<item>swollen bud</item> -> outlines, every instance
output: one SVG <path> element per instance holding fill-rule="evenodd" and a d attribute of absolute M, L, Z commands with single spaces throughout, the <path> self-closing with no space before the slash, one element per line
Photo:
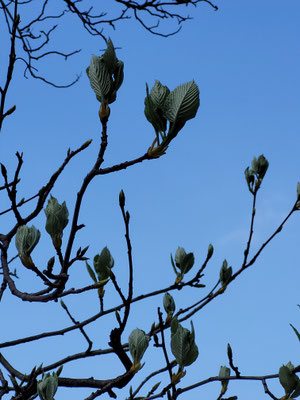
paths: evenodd
<path fill-rule="evenodd" d="M 232 267 L 229 267 L 228 269 L 228 264 L 226 258 L 223 262 L 222 266 L 220 270 L 220 280 L 223 286 L 228 284 L 231 278 L 232 274 Z"/>
<path fill-rule="evenodd" d="M 119 194 L 119 204 L 121 208 L 124 208 L 125 204 L 125 195 L 123 190 L 121 190 Z"/>
<path fill-rule="evenodd" d="M 207 259 L 210 259 L 212 257 L 214 250 L 213 245 L 211 244 L 209 244 L 207 254 Z"/>

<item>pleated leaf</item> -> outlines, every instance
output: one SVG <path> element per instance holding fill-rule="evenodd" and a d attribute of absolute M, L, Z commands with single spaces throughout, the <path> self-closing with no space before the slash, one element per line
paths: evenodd
<path fill-rule="evenodd" d="M 131 333 L 128 340 L 130 353 L 135 363 L 139 363 L 143 356 L 148 346 L 149 342 L 150 339 L 148 335 L 146 335 L 144 331 L 137 328 L 131 332 Z"/>
<path fill-rule="evenodd" d="M 184 328 L 178 323 L 177 318 L 173 318 L 171 325 L 171 349 L 174 356 L 181 369 L 182 368 L 189 365 L 190 365 L 197 359 L 198 355 L 198 348 L 195 343 L 195 339 L 194 330 L 192 323 L 192 329 L 190 332 L 188 329 Z"/>
<path fill-rule="evenodd" d="M 110 75 L 106 66 L 101 58 L 93 55 L 91 61 L 90 66 L 87 70 L 87 74 L 89 78 L 91 86 L 95 93 L 98 100 L 104 102 L 108 94 L 112 88 L 112 81 Z"/>
<path fill-rule="evenodd" d="M 118 65 L 118 59 L 117 59 L 115 51 L 114 46 L 110 38 L 109 38 L 107 42 L 107 48 L 106 50 L 101 57 L 105 64 L 110 74 L 114 73 Z"/>
<path fill-rule="evenodd" d="M 15 244 L 18 251 L 19 255 L 29 255 L 37 244 L 40 238 L 40 231 L 32 225 L 30 228 L 25 225 L 23 225 L 18 228 L 15 239 Z"/>
<path fill-rule="evenodd" d="M 156 80 L 154 85 L 150 93 L 151 98 L 155 107 L 156 108 L 160 108 L 161 110 L 164 104 L 164 103 L 170 92 L 170 91 L 167 86 L 161 84 L 160 81 Z"/>
<path fill-rule="evenodd" d="M 200 103 L 199 96 L 199 91 L 198 87 L 194 81 L 190 81 L 177 87 L 170 93 L 165 101 L 164 106 L 164 117 L 172 123 L 174 123 L 177 121 L 185 122 L 190 119 L 195 117 Z"/>
<path fill-rule="evenodd" d="M 158 111 L 154 103 L 150 94 L 149 93 L 148 85 L 146 83 L 146 92 L 147 94 L 144 101 L 145 107 L 144 112 L 147 119 L 152 125 L 154 128 L 157 135 L 158 133 L 159 132 L 165 132 L 166 128 L 166 121 L 164 117 Z"/>

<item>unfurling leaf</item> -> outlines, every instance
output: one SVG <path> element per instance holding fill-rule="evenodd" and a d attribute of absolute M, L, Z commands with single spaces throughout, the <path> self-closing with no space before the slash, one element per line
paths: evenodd
<path fill-rule="evenodd" d="M 168 316 L 172 316 L 175 310 L 175 303 L 173 297 L 167 292 L 166 292 L 163 298 L 163 305 L 165 310 L 168 315 Z"/>
<path fill-rule="evenodd" d="M 109 278 L 110 276 L 110 272 L 111 268 L 113 268 L 114 264 L 114 260 L 108 248 L 104 247 L 100 255 L 96 255 L 94 258 L 94 268 L 98 276 L 99 281 L 101 281 Z"/>
<path fill-rule="evenodd" d="M 219 372 L 219 377 L 222 378 L 226 378 L 230 376 L 230 368 L 229 368 L 225 366 L 221 366 Z M 227 390 L 228 385 L 229 381 L 227 380 L 221 380 L 222 390 L 221 392 L 223 396 Z"/>
<path fill-rule="evenodd" d="M 289 362 L 287 365 L 283 365 L 279 370 L 279 380 L 285 391 L 286 395 L 292 397 L 292 398 L 297 397 L 299 396 L 300 392 L 300 381 L 298 377 L 295 373 L 293 373 L 294 366 Z"/>
<path fill-rule="evenodd" d="M 193 80 L 177 87 L 171 92 L 170 91 L 167 86 L 162 85 L 157 79 L 149 94 L 148 86 L 146 83 L 145 116 L 155 129 L 157 141 L 157 145 L 160 145 L 159 137 L 162 137 L 162 144 L 165 149 L 169 143 L 178 133 L 189 119 L 194 118 L 197 112 L 200 103 L 198 87 Z M 169 121 L 169 128 L 167 133 L 167 121 Z"/>
<path fill-rule="evenodd" d="M 69 213 L 65 201 L 60 205 L 55 197 L 50 196 L 48 203 L 44 211 L 46 216 L 46 230 L 51 237 L 53 244 L 56 249 L 60 248 L 62 243 L 63 229 L 67 226 Z"/>
<path fill-rule="evenodd" d="M 248 185 L 249 191 L 253 194 L 255 194 L 260 187 L 262 181 L 266 173 L 269 166 L 269 162 L 267 160 L 264 156 L 265 155 L 260 155 L 258 158 L 254 157 L 252 161 L 252 170 L 248 167 L 246 168 L 245 173 L 245 177 Z"/>
<path fill-rule="evenodd" d="M 291 324 L 290 325 L 294 331 L 299 341 L 300 341 L 300 334 L 298 330 Z"/>
<path fill-rule="evenodd" d="M 194 263 L 194 254 L 192 253 L 186 253 L 184 248 L 178 247 L 178 248 L 175 254 L 175 262 L 177 267 L 180 271 L 182 275 L 183 275 L 188 272 L 193 267 Z"/>
<path fill-rule="evenodd" d="M 232 274 L 232 267 L 229 267 L 228 269 L 228 264 L 226 258 L 223 262 L 222 266 L 220 270 L 220 280 L 223 286 L 227 285 L 229 282 L 231 278 Z"/>
<path fill-rule="evenodd" d="M 93 55 L 89 66 L 86 71 L 90 81 L 91 86 L 95 93 L 97 100 L 108 105 L 116 100 L 116 94 L 123 81 L 124 75 L 124 66 L 123 62 L 117 59 L 112 41 L 110 38 L 107 42 L 107 48 L 103 55 L 99 57 Z"/>
<path fill-rule="evenodd" d="M 253 160 L 252 161 L 252 169 L 258 179 L 262 180 L 264 178 L 265 174 L 266 173 L 269 166 L 269 162 L 267 160 L 264 156 L 265 155 L 260 155 L 257 160 L 255 156 Z"/>
<path fill-rule="evenodd" d="M 187 329 L 182 327 L 178 322 L 176 317 L 172 319 L 171 326 L 171 349 L 174 356 L 181 370 L 186 366 L 190 365 L 197 359 L 198 355 L 198 348 L 195 342 L 195 338 L 194 327 L 191 321 L 191 332 Z"/>
<path fill-rule="evenodd" d="M 191 81 L 180 85 L 173 90 L 168 96 L 164 103 L 164 115 L 166 119 L 173 123 L 179 120 L 186 122 L 188 120 L 195 117 L 200 103 L 199 98 L 199 91 L 198 87 L 194 81 Z"/>
<path fill-rule="evenodd" d="M 90 265 L 89 265 L 87 261 L 86 262 L 86 267 L 89 274 L 92 280 L 96 283 L 97 283 L 97 280 L 94 272 Z"/>
<path fill-rule="evenodd" d="M 42 379 L 38 382 L 37 387 L 37 392 L 41 400 L 54 400 L 54 396 L 57 390 L 58 386 L 58 377 L 55 372 L 54 374 L 53 372 L 52 377 L 49 372 L 48 374 L 44 375 Z"/>
<path fill-rule="evenodd" d="M 129 345 L 129 350 L 134 362 L 134 368 L 138 367 L 143 356 L 148 346 L 149 342 L 150 339 L 148 335 L 146 335 L 144 331 L 137 328 L 130 333 L 128 341 Z"/>
<path fill-rule="evenodd" d="M 164 95 L 168 93 L 163 89 L 168 87 L 161 85 L 159 81 L 156 82 L 150 93 L 149 94 L 149 89 L 146 83 L 146 96 L 144 102 L 145 107 L 144 112 L 147 119 L 152 125 L 156 133 L 157 141 L 158 146 L 159 144 L 159 134 L 163 134 L 165 137 L 167 126 L 167 120 L 163 117 L 162 108 L 165 97 Z"/>
<path fill-rule="evenodd" d="M 15 242 L 16 247 L 18 251 L 19 256 L 24 266 L 30 268 L 34 265 L 30 255 L 36 245 L 39 241 L 40 237 L 40 231 L 33 226 L 30 227 L 30 228 L 25 225 L 21 225 L 18 229 L 16 233 Z"/>

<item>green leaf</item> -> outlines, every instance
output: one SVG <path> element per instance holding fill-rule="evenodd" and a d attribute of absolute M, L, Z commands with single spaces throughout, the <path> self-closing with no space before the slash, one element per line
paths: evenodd
<path fill-rule="evenodd" d="M 161 382 L 159 382 L 155 384 L 149 392 L 146 397 L 150 397 L 156 390 L 159 386 Z"/>
<path fill-rule="evenodd" d="M 300 182 L 298 182 L 297 185 L 297 200 L 300 200 Z"/>
<path fill-rule="evenodd" d="M 25 225 L 21 225 L 18 229 L 16 233 L 15 242 L 16 247 L 20 256 L 29 256 L 38 242 L 40 238 L 40 231 L 32 225 L 30 228 Z"/>
<path fill-rule="evenodd" d="M 54 396 L 57 390 L 58 386 L 58 379 L 57 375 L 53 372 L 52 377 L 49 372 L 48 374 L 44 375 L 42 380 L 38 382 L 37 387 L 37 392 L 41 400 L 54 400 Z"/>
<path fill-rule="evenodd" d="M 176 269 L 172 254 L 170 254 L 171 260 L 171 264 L 176 275 L 178 275 L 178 273 Z"/>
<path fill-rule="evenodd" d="M 297 384 L 294 391 L 292 392 L 291 397 L 291 398 L 295 398 L 299 396 L 300 394 L 300 381 L 299 377 L 295 374 L 296 380 L 297 380 Z"/>
<path fill-rule="evenodd" d="M 50 196 L 50 198 L 46 207 L 44 210 L 46 217 L 46 224 L 45 228 L 47 232 L 51 237 L 55 248 L 60 248 L 61 244 L 61 240 L 63 233 L 64 228 L 67 226 L 69 220 L 68 219 L 69 213 L 65 201 L 60 205 L 55 197 Z"/>
<path fill-rule="evenodd" d="M 118 66 L 118 59 L 117 59 L 115 51 L 114 46 L 110 38 L 109 38 L 106 44 L 107 44 L 107 48 L 106 50 L 101 57 L 109 73 L 109 74 L 113 74 L 116 69 Z"/>
<path fill-rule="evenodd" d="M 100 255 L 96 255 L 94 258 L 94 268 L 97 274 L 100 281 L 107 279 L 110 275 L 110 269 L 113 268 L 114 264 L 114 260 L 108 248 L 104 247 Z"/>
<path fill-rule="evenodd" d="M 120 60 L 117 61 L 117 66 L 115 71 L 113 74 L 115 82 L 114 83 L 114 88 L 116 92 L 120 87 L 123 82 L 124 76 L 124 63 Z"/>
<path fill-rule="evenodd" d="M 92 280 L 96 283 L 97 283 L 97 279 L 94 272 L 91 267 L 87 262 L 86 260 L 86 267 L 89 274 Z"/>
<path fill-rule="evenodd" d="M 175 262 L 177 267 L 181 269 L 180 266 L 182 262 L 186 256 L 186 253 L 184 248 L 178 247 L 178 248 L 175 254 Z"/>
<path fill-rule="evenodd" d="M 227 285 L 231 278 L 232 274 L 232 267 L 229 267 L 228 269 L 228 264 L 226 258 L 223 262 L 222 266 L 220 270 L 220 280 L 222 284 L 223 285 Z"/>
<path fill-rule="evenodd" d="M 219 372 L 219 377 L 222 378 L 226 378 L 230 376 L 230 368 L 229 368 L 225 366 L 221 366 Z M 221 380 L 222 390 L 222 394 L 226 394 L 225 393 L 227 390 L 228 385 L 229 381 L 227 380 Z"/>
<path fill-rule="evenodd" d="M 91 86 L 95 93 L 98 101 L 103 102 L 107 101 L 107 96 L 112 88 L 112 80 L 108 70 L 101 57 L 94 56 L 93 54 L 89 68 L 87 70 L 87 74 L 89 78 Z"/>
<path fill-rule="evenodd" d="M 279 370 L 279 380 L 284 389 L 286 394 L 290 396 L 292 392 L 296 390 L 298 386 L 298 382 L 299 378 L 291 371 L 291 369 L 290 365 L 283 365 Z"/>
<path fill-rule="evenodd" d="M 175 303 L 173 297 L 167 292 L 166 292 L 163 298 L 163 305 L 165 310 L 167 314 L 173 314 L 175 310 Z"/>
<path fill-rule="evenodd" d="M 199 98 L 199 90 L 197 86 L 194 81 L 190 81 L 175 88 L 168 96 L 164 103 L 164 117 L 171 122 L 174 123 L 178 121 L 185 122 L 190 119 L 195 117 L 200 103 Z"/>
<path fill-rule="evenodd" d="M 166 121 L 162 114 L 157 109 L 154 103 L 150 94 L 149 93 L 149 89 L 147 83 L 146 86 L 146 96 L 144 101 L 145 107 L 144 112 L 147 119 L 152 125 L 156 133 L 158 141 L 159 139 L 158 133 L 161 132 L 165 132 L 166 130 Z"/>
<path fill-rule="evenodd" d="M 264 156 L 265 155 L 260 155 L 258 158 L 254 157 L 252 161 L 252 167 L 253 171 L 257 176 L 261 181 L 264 178 L 265 174 L 266 173 L 269 166 L 269 162 L 267 160 Z"/>
<path fill-rule="evenodd" d="M 150 340 L 149 336 L 145 334 L 145 332 L 137 328 L 130 333 L 128 341 L 130 353 L 133 359 L 135 364 L 138 364 L 142 358 L 148 346 Z"/>
<path fill-rule="evenodd" d="M 195 342 L 195 338 L 194 329 L 192 323 L 191 324 L 192 328 L 191 331 L 183 327 L 178 323 L 177 318 L 173 318 L 171 325 L 171 349 L 174 356 L 181 369 L 186 366 L 190 365 L 197 359 L 198 355 L 198 348 Z"/>
<path fill-rule="evenodd" d="M 296 328 L 291 324 L 290 325 L 294 331 L 297 336 L 297 337 L 300 342 L 300 334 Z"/>
<path fill-rule="evenodd" d="M 181 262 L 180 267 L 182 275 L 183 274 L 185 274 L 190 271 L 190 270 L 193 266 L 195 261 L 193 253 L 189 253 L 188 252 Z"/>
<path fill-rule="evenodd" d="M 162 110 L 166 99 L 168 96 L 170 92 L 169 88 L 166 86 L 161 84 L 160 81 L 156 80 L 154 85 L 152 89 L 151 88 L 150 96 L 154 106 L 156 109 L 160 109 Z"/>

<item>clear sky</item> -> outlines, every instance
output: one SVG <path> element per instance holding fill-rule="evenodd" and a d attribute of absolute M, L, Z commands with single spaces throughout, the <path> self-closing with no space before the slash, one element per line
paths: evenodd
<path fill-rule="evenodd" d="M 114 272 L 123 288 L 127 287 L 127 262 L 123 223 L 118 205 L 118 194 L 122 188 L 126 195 L 126 205 L 131 215 L 131 233 L 135 273 L 135 295 L 173 284 L 175 276 L 170 265 L 170 255 L 180 246 L 195 254 L 197 268 L 205 258 L 208 245 L 213 243 L 215 251 L 202 282 L 208 285 L 206 289 L 194 289 L 172 293 L 178 309 L 203 297 L 217 280 L 222 261 L 226 258 L 235 272 L 241 264 L 249 230 L 252 197 L 247 188 L 243 172 L 254 156 L 265 155 L 270 165 L 258 197 L 252 255 L 275 230 L 289 212 L 296 198 L 296 187 L 300 177 L 300 52 L 300 3 L 296 0 L 229 0 L 219 3 L 219 11 L 215 12 L 206 3 L 189 9 L 182 5 L 182 13 L 189 12 L 193 19 L 185 24 L 177 35 L 166 38 L 151 35 L 132 19 L 116 24 L 116 30 L 106 30 L 117 48 L 117 57 L 125 62 L 125 78 L 116 102 L 112 104 L 108 128 L 109 144 L 105 157 L 105 167 L 143 155 L 154 139 L 154 130 L 144 116 L 145 82 L 152 86 L 157 78 L 171 89 L 194 78 L 200 89 L 200 107 L 196 118 L 188 122 L 163 157 L 93 181 L 86 194 L 79 221 L 87 226 L 78 234 L 75 248 L 90 245 L 88 255 L 91 259 L 107 245 L 115 260 Z M 71 214 L 81 181 L 95 160 L 102 130 L 97 115 L 99 105 L 84 73 L 92 54 L 100 55 L 104 42 L 81 32 L 79 24 L 69 16 L 53 37 L 53 44 L 68 52 L 81 47 L 81 52 L 66 62 L 53 57 L 43 59 L 40 72 L 59 83 L 64 83 L 82 73 L 79 83 L 68 89 L 55 89 L 32 79 L 24 80 L 22 63 L 18 64 L 8 99 L 8 106 L 16 104 L 17 112 L 5 120 L 1 136 L 0 157 L 12 177 L 16 164 L 15 151 L 24 152 L 24 160 L 18 194 L 20 199 L 35 194 L 64 159 L 68 148 L 74 149 L 92 137 L 92 145 L 71 162 L 58 181 L 51 194 L 61 202 L 65 200 Z M 227 365 L 226 346 L 231 343 L 235 361 L 243 375 L 262 375 L 276 373 L 281 365 L 289 361 L 299 365 L 299 343 L 288 323 L 299 327 L 299 216 L 296 212 L 279 235 L 269 244 L 254 266 L 246 271 L 219 297 L 193 318 L 199 350 L 198 361 L 188 368 L 181 387 L 218 374 L 220 365 Z M 0 305 L 1 319 L 0 342 L 72 325 L 60 304 L 26 304 L 6 292 Z M 47 365 L 69 354 L 85 350 L 86 344 L 79 332 L 3 350 L 3 355 L 23 373 L 42 363 Z M 61 376 L 107 378 L 123 371 L 116 357 L 107 356 L 66 364 Z M 136 327 L 148 331 L 157 316 L 157 306 L 162 307 L 162 295 L 133 307 L 125 337 Z M 81 321 L 99 311 L 96 293 L 70 297 L 65 300 L 75 318 Z M 43 213 L 32 222 L 42 233 L 41 241 L 32 254 L 36 263 L 44 266 L 52 255 L 51 241 L 44 229 L 45 218 Z M 227 397 L 235 395 L 244 400 L 266 398 L 260 382 L 231 382 Z M 108 335 L 115 321 L 113 317 L 107 317 L 86 328 L 97 348 L 107 348 Z M 132 382 L 134 390 L 147 373 L 162 366 L 162 358 L 150 347 L 144 357 L 145 366 Z M 185 400 L 218 398 L 220 384 L 212 383 L 181 396 Z M 39 288 L 39 282 L 15 260 L 19 279 L 15 283 L 24 292 Z M 72 266 L 70 286 L 83 287 L 91 282 L 83 263 Z M 60 388 L 55 399 L 82 399 L 90 391 Z M 111 285 L 106 286 L 105 306 L 119 304 Z M 6 233 L 14 223 L 11 216 L 3 216 L 0 233 Z M 9 44 L 4 35 L 4 22 L 0 20 L 1 47 L 6 49 Z M 269 386 L 279 398 L 284 394 L 280 386 L 273 381 Z M 2 53 L 0 74 L 2 83 L 7 59 Z M 161 33 L 177 26 L 161 23 Z M 8 202 L 1 197 L 2 210 Z M 12 246 L 10 255 L 14 256 L 17 250 Z M 32 209 L 33 205 L 27 205 L 24 212 Z M 126 389 L 119 398 L 129 395 Z"/>

